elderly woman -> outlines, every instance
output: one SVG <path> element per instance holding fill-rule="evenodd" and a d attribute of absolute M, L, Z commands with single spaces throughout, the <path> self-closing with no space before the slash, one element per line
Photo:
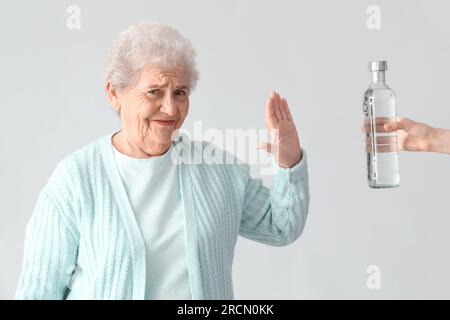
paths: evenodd
<path fill-rule="evenodd" d="M 207 142 L 195 143 L 182 138 L 173 139 L 188 114 L 189 98 L 198 78 L 195 62 L 196 53 L 191 44 L 174 29 L 158 23 L 139 23 L 122 32 L 114 44 L 107 63 L 106 93 L 111 104 L 120 117 L 122 129 L 102 137 L 61 160 L 40 193 L 33 213 L 26 230 L 23 268 L 15 298 L 22 299 L 233 299 L 232 265 L 237 235 L 277 247 L 290 244 L 300 236 L 305 224 L 309 203 L 308 179 L 306 153 L 300 146 L 298 135 L 286 100 L 273 91 L 266 105 L 266 125 L 277 134 L 273 141 L 259 146 L 273 155 L 274 179 L 270 189 L 249 175 L 249 165 L 244 163 L 191 163 L 184 161 L 174 161 L 176 148 L 180 146 L 196 155 L 201 153 Z"/>

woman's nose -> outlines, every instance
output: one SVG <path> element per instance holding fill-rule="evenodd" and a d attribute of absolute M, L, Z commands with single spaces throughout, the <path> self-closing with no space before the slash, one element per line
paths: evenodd
<path fill-rule="evenodd" d="M 169 95 L 164 98 L 161 108 L 161 112 L 162 111 L 170 116 L 176 115 L 177 111 L 177 108 L 173 98 L 171 95 Z"/>

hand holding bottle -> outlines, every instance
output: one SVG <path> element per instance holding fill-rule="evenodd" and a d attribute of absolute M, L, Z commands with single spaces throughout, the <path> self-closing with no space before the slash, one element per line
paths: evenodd
<path fill-rule="evenodd" d="M 384 128 L 387 131 L 397 131 L 397 135 L 398 149 L 405 151 L 417 151 L 438 152 L 450 154 L 450 130 L 445 129 L 435 128 L 427 124 L 418 122 L 404 117 L 397 117 L 397 119 L 384 124 Z"/>

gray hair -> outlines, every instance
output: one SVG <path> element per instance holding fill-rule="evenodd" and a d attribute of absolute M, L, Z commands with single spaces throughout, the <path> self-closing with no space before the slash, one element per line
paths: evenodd
<path fill-rule="evenodd" d="M 124 88 L 134 84 L 137 81 L 140 70 L 147 65 L 155 65 L 168 68 L 179 67 L 183 67 L 186 73 L 187 78 L 190 91 L 194 90 L 199 77 L 199 73 L 196 67 L 195 57 L 197 53 L 189 40 L 185 38 L 175 29 L 157 22 L 142 22 L 131 26 L 120 33 L 119 37 L 114 42 L 112 48 L 108 56 L 105 71 L 106 81 L 110 80 L 114 88 Z"/>

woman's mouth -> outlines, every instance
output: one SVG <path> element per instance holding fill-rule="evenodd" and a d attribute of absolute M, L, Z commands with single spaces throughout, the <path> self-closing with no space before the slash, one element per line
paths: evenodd
<path fill-rule="evenodd" d="M 153 120 L 153 122 L 157 123 L 155 124 L 163 125 L 167 126 L 172 125 L 175 123 L 175 120 Z"/>

